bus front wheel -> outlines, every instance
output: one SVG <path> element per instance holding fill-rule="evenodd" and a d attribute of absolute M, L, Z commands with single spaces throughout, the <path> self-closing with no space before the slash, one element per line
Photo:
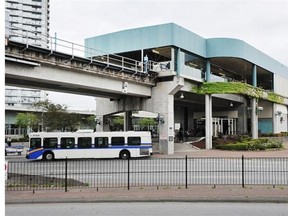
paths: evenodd
<path fill-rule="evenodd" d="M 45 160 L 49 161 L 54 159 L 54 154 L 51 152 L 46 152 L 43 156 L 43 160 Z"/>
<path fill-rule="evenodd" d="M 123 159 L 129 159 L 130 157 L 130 152 L 127 150 L 122 150 L 119 155 L 120 158 Z"/>

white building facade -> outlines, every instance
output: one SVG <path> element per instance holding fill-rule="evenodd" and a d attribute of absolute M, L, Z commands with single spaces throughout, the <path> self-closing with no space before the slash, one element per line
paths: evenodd
<path fill-rule="evenodd" d="M 19 42 L 28 43 L 32 45 L 40 46 L 47 49 L 49 34 L 50 0 L 5 0 L 5 25 L 6 30 L 5 33 L 9 35 L 9 38 L 15 40 Z"/>
<path fill-rule="evenodd" d="M 43 101 L 47 99 L 47 95 L 45 91 L 43 91 L 35 89 L 28 89 L 12 87 L 6 87 L 5 90 L 5 135 L 13 135 L 18 136 L 26 133 L 25 132 L 26 128 L 21 128 L 14 123 L 16 123 L 16 119 L 17 113 L 19 113 L 35 111 L 36 110 L 32 108 L 32 104 L 36 102 Z"/>
<path fill-rule="evenodd" d="M 47 48 L 49 43 L 50 5 L 50 0 L 5 0 L 5 38 L 7 39 L 45 48 Z M 46 100 L 46 93 L 47 92 L 35 89 L 28 89 L 5 86 L 5 135 L 13 135 L 17 136 L 23 134 L 25 129 L 20 128 L 15 125 L 17 112 L 27 112 L 31 111 L 31 105 L 35 102 Z"/>

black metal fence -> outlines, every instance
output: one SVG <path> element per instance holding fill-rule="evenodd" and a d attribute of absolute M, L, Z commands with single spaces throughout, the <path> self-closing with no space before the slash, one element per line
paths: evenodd
<path fill-rule="evenodd" d="M 106 160 L 60 160 L 45 162 L 47 161 L 9 162 L 8 167 L 8 178 L 6 181 L 6 190 L 31 190 L 62 189 L 66 191 L 70 188 L 96 188 L 119 187 L 125 187 L 129 190 L 132 187 L 161 186 L 177 186 L 188 187 L 192 185 L 242 185 L 243 188 L 246 185 L 288 185 L 288 158 L 191 158 L 164 159 L 138 159 L 120 160 L 116 159 Z"/>

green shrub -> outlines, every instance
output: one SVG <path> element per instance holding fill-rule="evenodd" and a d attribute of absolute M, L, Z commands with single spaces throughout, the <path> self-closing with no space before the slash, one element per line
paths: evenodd
<path fill-rule="evenodd" d="M 241 135 L 238 137 L 238 141 L 241 142 L 247 141 L 251 140 L 251 137 L 248 135 Z"/>
<path fill-rule="evenodd" d="M 228 144 L 220 145 L 217 147 L 223 150 L 232 150 L 241 151 L 245 150 L 244 151 L 248 150 L 248 145 L 245 143 L 238 143 L 240 142 L 233 144 Z"/>
<path fill-rule="evenodd" d="M 219 145 L 218 144 L 217 149 L 226 150 L 243 151 L 247 151 L 248 150 L 253 151 L 271 149 L 279 149 L 283 148 L 283 146 L 281 142 L 276 140 L 270 140 L 266 138 L 259 138 L 261 139 L 256 139 L 245 141 L 239 142 L 232 144 L 233 143 L 227 144 Z"/>
<path fill-rule="evenodd" d="M 282 142 L 281 142 L 278 140 L 269 140 L 266 145 L 267 149 L 279 149 L 283 148 L 283 146 Z"/>

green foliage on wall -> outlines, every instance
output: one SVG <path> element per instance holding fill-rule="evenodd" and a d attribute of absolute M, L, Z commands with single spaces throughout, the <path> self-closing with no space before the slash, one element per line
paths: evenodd
<path fill-rule="evenodd" d="M 205 82 L 200 86 L 193 86 L 191 90 L 193 93 L 204 94 L 239 94 L 246 95 L 252 97 L 266 100 L 277 103 L 282 104 L 284 103 L 284 97 L 281 96 L 273 92 L 266 91 L 257 87 L 254 87 L 248 84 L 239 82 Z"/>

